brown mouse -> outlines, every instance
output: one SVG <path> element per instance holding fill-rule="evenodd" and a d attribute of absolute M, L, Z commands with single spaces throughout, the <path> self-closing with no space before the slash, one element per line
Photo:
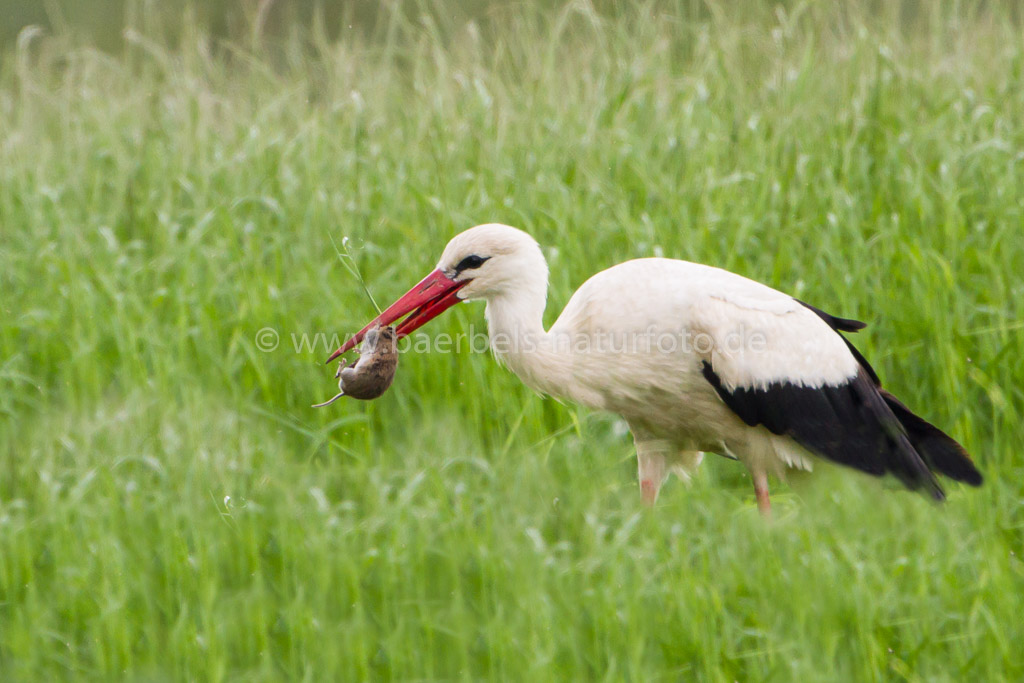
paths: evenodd
<path fill-rule="evenodd" d="M 324 403 L 314 405 L 313 407 L 321 407 L 331 404 L 343 395 L 362 400 L 376 399 L 385 393 L 392 383 L 398 363 L 397 336 L 394 327 L 388 326 L 383 328 L 375 328 L 367 332 L 359 351 L 360 357 L 352 367 L 347 367 L 347 361 L 343 359 L 335 376 L 339 378 L 339 393 Z"/>

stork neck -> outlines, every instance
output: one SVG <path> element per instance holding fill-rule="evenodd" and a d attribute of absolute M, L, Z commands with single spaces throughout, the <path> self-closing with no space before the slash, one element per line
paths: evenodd
<path fill-rule="evenodd" d="M 510 295 L 502 294 L 488 299 L 486 312 L 492 353 L 531 388 L 553 396 L 563 396 L 562 388 L 567 378 L 563 377 L 571 366 L 560 354 L 550 335 L 543 327 L 543 316 L 546 300 L 546 285 L 543 290 L 533 291 L 520 289 Z"/>
<path fill-rule="evenodd" d="M 527 352 L 546 335 L 543 325 L 543 314 L 545 307 L 546 291 L 539 294 L 521 289 L 512 295 L 500 295 L 490 298 L 487 303 L 486 313 L 492 350 L 500 357 L 521 352 Z"/>

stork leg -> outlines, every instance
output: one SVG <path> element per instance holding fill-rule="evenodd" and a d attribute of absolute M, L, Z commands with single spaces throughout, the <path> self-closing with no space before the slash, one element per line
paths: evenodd
<path fill-rule="evenodd" d="M 667 471 L 664 455 L 658 453 L 638 454 L 638 468 L 640 488 L 643 502 L 648 506 L 654 506 L 662 484 L 667 476 Z"/>
<path fill-rule="evenodd" d="M 767 476 L 766 472 L 754 472 L 752 474 L 757 502 L 759 511 L 764 518 L 769 518 L 771 515 L 771 509 Z"/>
<path fill-rule="evenodd" d="M 645 505 L 653 506 L 656 501 L 661 487 L 668 474 L 668 468 L 665 457 L 674 450 L 667 441 L 655 439 L 640 440 L 635 435 L 634 439 L 637 451 L 638 465 L 638 475 L 642 498 Z"/>

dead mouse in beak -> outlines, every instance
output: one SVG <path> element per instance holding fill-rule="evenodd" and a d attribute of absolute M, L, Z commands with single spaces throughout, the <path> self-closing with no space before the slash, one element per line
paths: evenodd
<path fill-rule="evenodd" d="M 383 328 L 375 328 L 367 332 L 363 343 L 359 351 L 360 357 L 352 367 L 346 367 L 347 361 L 343 359 L 336 375 L 339 380 L 339 393 L 324 403 L 313 405 L 314 408 L 326 406 L 343 396 L 347 396 L 362 400 L 378 399 L 390 387 L 396 371 L 398 361 L 397 336 L 394 327 L 388 326 Z"/>

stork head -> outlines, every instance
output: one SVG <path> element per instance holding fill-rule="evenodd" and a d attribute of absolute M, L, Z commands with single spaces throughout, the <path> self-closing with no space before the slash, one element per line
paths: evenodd
<path fill-rule="evenodd" d="M 435 270 L 422 280 L 350 339 L 329 358 L 330 362 L 359 343 L 368 331 L 378 326 L 384 327 L 409 314 L 396 328 L 397 337 L 405 336 L 457 303 L 465 300 L 484 299 L 489 300 L 513 292 L 523 295 L 545 296 L 547 285 L 547 266 L 539 246 L 529 234 L 512 227 L 499 224 L 484 224 L 469 229 L 455 236 L 445 248 Z"/>
<path fill-rule="evenodd" d="M 436 268 L 453 282 L 460 284 L 457 297 L 462 300 L 489 299 L 509 292 L 528 288 L 539 283 L 546 290 L 547 282 L 547 267 L 539 246 L 532 236 L 518 229 L 500 224 L 485 224 L 468 229 L 453 238 L 446 247 Z"/>

